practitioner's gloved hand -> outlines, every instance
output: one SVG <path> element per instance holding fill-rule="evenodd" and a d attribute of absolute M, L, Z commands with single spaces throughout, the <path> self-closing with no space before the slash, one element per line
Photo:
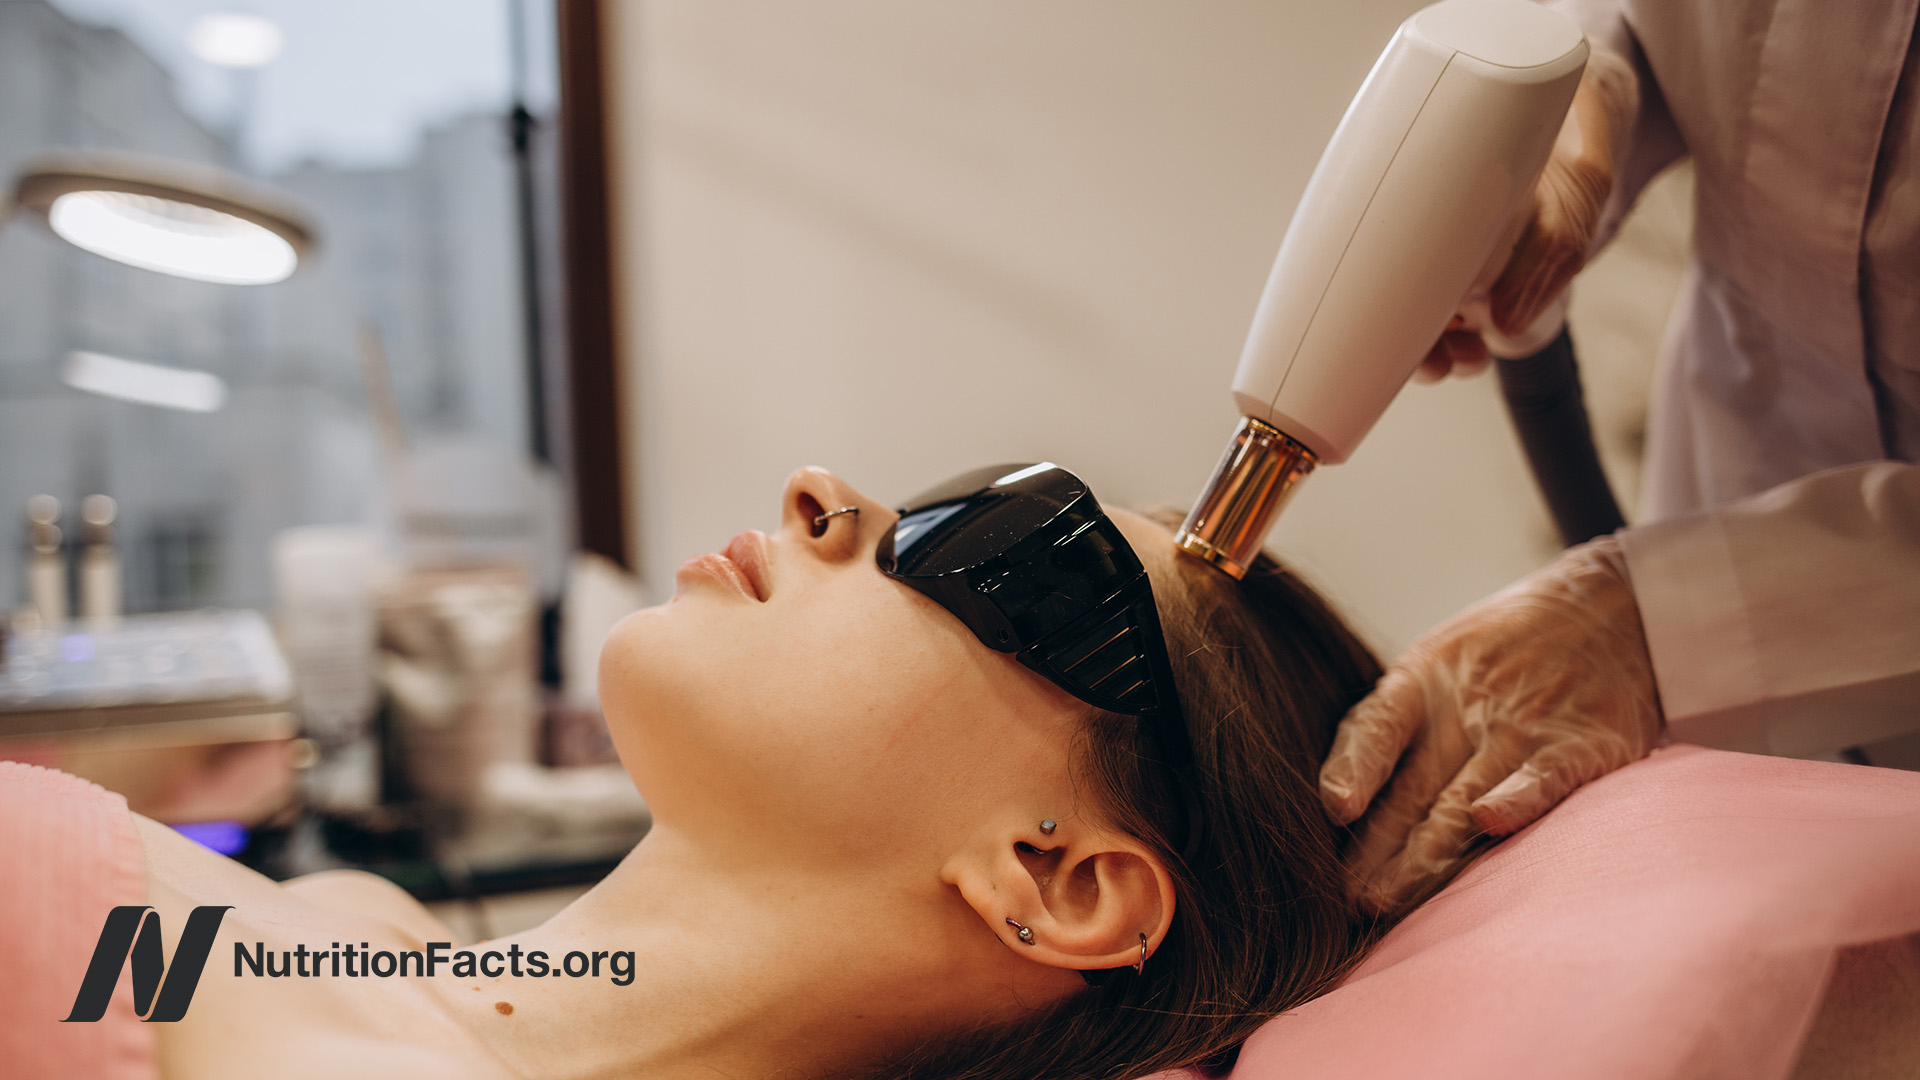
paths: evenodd
<path fill-rule="evenodd" d="M 1419 902 L 1466 864 L 1482 835 L 1506 836 L 1538 818 L 1578 786 L 1643 756 L 1655 746 L 1663 725 L 1640 618 L 1617 540 L 1607 537 L 1568 550 L 1544 569 L 1465 611 L 1415 643 L 1391 666 L 1374 691 L 1343 718 L 1320 776 L 1320 794 L 1330 816 L 1341 825 L 1363 819 L 1349 866 L 1361 902 L 1373 911 L 1396 912 Z"/>
<path fill-rule="evenodd" d="M 1413 375 L 1416 382 L 1436 382 L 1450 374 L 1472 375 L 1487 367 L 1490 352 L 1481 330 L 1489 330 L 1519 342 L 1538 342 L 1532 349 L 1508 350 L 1515 356 L 1526 355 L 1551 341 L 1563 323 L 1565 310 L 1551 311 L 1592 250 L 1638 101 L 1637 85 L 1630 66 L 1609 52 L 1593 52 L 1543 172 L 1515 220 L 1513 245 L 1489 291 L 1469 301 Z"/>

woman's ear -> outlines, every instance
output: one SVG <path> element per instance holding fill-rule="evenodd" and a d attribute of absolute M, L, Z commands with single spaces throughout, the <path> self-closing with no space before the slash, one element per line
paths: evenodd
<path fill-rule="evenodd" d="M 1142 934 L 1150 956 L 1169 928 L 1175 903 L 1172 877 L 1157 857 L 1139 841 L 1083 819 L 1062 819 L 1051 835 L 1042 835 L 1036 818 L 983 829 L 975 842 L 949 860 L 942 878 L 955 886 L 977 914 L 1016 955 L 1050 966 L 1083 971 L 1134 966 L 1142 960 Z"/>

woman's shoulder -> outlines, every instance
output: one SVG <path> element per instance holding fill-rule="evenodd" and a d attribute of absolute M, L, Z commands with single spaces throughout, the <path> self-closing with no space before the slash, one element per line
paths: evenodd
<path fill-rule="evenodd" d="M 147 858 L 148 902 L 160 914 L 169 956 L 195 907 L 227 907 L 187 1015 L 159 1033 L 162 1074 L 207 1080 L 268 1074 L 285 1077 L 487 1077 L 507 1075 L 426 978 L 368 978 L 367 961 L 374 952 L 420 950 L 430 941 L 452 941 L 452 936 L 422 905 L 392 883 L 361 871 L 328 871 L 281 884 L 193 843 L 162 824 L 135 817 Z"/>
<path fill-rule="evenodd" d="M 355 869 L 336 869 L 304 875 L 285 882 L 282 887 L 287 892 L 316 907 L 344 914 L 380 919 L 421 942 L 458 940 L 454 934 L 419 901 L 396 884 L 375 874 Z"/>

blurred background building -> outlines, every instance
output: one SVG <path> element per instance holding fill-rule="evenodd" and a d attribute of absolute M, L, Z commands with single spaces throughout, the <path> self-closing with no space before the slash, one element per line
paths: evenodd
<path fill-rule="evenodd" d="M 222 70 L 187 47 L 193 20 L 218 5 L 139 0 L 0 0 L 0 175 L 48 147 L 118 148 L 225 166 L 260 177 L 306 203 L 323 230 L 317 257 L 286 283 L 242 289 L 165 277 L 97 258 L 16 219 L 0 244 L 0 507 L 18 510 L 33 493 L 54 494 L 69 508 L 94 491 L 117 498 L 128 611 L 271 606 L 271 537 L 291 525 L 377 522 L 387 513 L 386 482 L 358 355 L 364 329 L 378 333 L 407 435 L 418 443 L 453 437 L 516 455 L 528 442 L 525 317 L 508 110 L 507 3 L 433 4 L 428 21 L 381 16 L 376 4 L 332 12 L 409 61 L 405 71 L 383 71 L 364 54 L 323 55 L 329 41 L 291 36 L 285 59 L 294 72 L 279 82 L 274 67 Z M 208 413 L 180 412 L 83 394 L 60 382 L 63 359 L 79 349 L 216 374 L 230 391 L 223 409 Z M 552 124 L 533 127 L 546 280 L 558 288 Z M 0 608 L 20 603 L 24 534 L 9 527 L 0 548 Z M 550 115 L 555 98 L 550 60 L 530 65 L 533 103 Z M 350 115 L 367 87 L 401 88 L 381 109 Z M 291 18 L 325 16 L 334 5 L 285 5 Z M 477 36 L 490 50 L 435 49 Z M 382 141 L 369 147 L 350 141 L 361 131 Z"/>

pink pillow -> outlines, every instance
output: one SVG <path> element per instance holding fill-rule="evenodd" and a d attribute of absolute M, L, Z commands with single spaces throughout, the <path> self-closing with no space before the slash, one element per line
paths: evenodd
<path fill-rule="evenodd" d="M 1311 1080 L 1336 1077 L 1505 1078 L 1784 1078 L 1790 1073 L 1815 1011 L 1837 948 L 1920 932 L 1920 774 L 1675 746 L 1579 790 L 1549 816 L 1492 851 L 1405 921 L 1334 991 L 1272 1020 L 1249 1041 L 1233 1074 L 1235 1080 Z"/>
<path fill-rule="evenodd" d="M 99 1021 L 66 1023 L 109 911 L 115 906 L 145 903 L 145 853 L 124 799 L 78 777 L 36 766 L 0 761 L 0 1075 L 10 1080 L 148 1080 L 157 1075 L 155 1031 L 135 1015 L 130 978 L 124 965 L 106 1013 Z"/>

